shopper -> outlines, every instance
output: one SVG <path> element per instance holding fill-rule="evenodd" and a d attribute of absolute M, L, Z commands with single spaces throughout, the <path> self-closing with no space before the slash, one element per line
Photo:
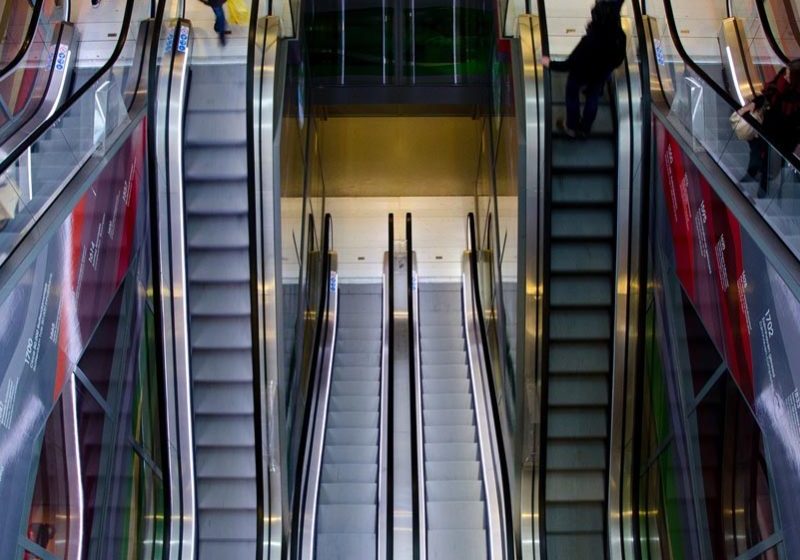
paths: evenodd
<path fill-rule="evenodd" d="M 740 115 L 750 112 L 757 112 L 756 118 L 762 121 L 763 131 L 774 146 L 787 152 L 793 153 L 800 141 L 800 58 L 790 62 L 788 67 L 781 69 L 774 79 L 767 84 L 759 95 L 738 111 Z M 769 177 L 769 147 L 765 140 L 758 136 L 749 142 L 750 153 L 747 171 L 741 181 L 759 181 L 758 197 L 766 197 Z"/>
<path fill-rule="evenodd" d="M 621 25 L 620 16 L 621 1 L 598 1 L 591 11 L 591 21 L 587 26 L 587 31 L 566 61 L 551 61 L 549 57 L 543 57 L 542 64 L 554 71 L 569 71 L 566 87 L 566 123 L 560 118 L 556 124 L 568 137 L 584 136 L 589 134 L 597 114 L 599 100 L 610 74 L 625 59 L 626 37 Z M 580 114 L 580 94 L 582 90 L 586 98 L 582 118 Z"/>
<path fill-rule="evenodd" d="M 227 0 L 202 0 L 200 1 L 212 8 L 215 15 L 214 31 L 218 33 L 220 42 L 224 47 L 226 43 L 227 24 L 223 7 Z"/>

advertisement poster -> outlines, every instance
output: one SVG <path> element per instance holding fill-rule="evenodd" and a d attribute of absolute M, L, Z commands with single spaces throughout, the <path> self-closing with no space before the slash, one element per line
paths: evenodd
<path fill-rule="evenodd" d="M 27 494 L 34 465 L 37 439 L 68 375 L 72 372 L 88 341 L 115 295 L 138 247 L 145 241 L 146 205 L 146 132 L 143 120 L 89 188 L 53 236 L 44 240 L 0 306 L 0 477 L 0 558 L 14 558 L 18 536 L 20 512 L 26 510 L 31 499 Z"/>
<path fill-rule="evenodd" d="M 678 279 L 724 359 L 742 393 L 752 408 L 762 431 L 764 444 L 769 454 L 776 499 L 784 527 L 796 527 L 800 521 L 800 502 L 796 498 L 796 490 L 800 482 L 800 322 L 800 303 L 759 247 L 722 201 L 660 121 L 655 120 L 658 160 L 671 236 Z M 788 530 L 784 534 L 789 557 L 800 557 L 800 535 Z"/>

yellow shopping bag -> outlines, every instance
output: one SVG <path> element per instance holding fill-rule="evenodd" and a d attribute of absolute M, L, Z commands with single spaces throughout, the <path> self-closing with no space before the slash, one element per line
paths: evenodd
<path fill-rule="evenodd" d="M 250 16 L 250 12 L 248 4 L 245 0 L 227 0 L 225 5 L 227 9 L 229 22 L 234 25 L 249 25 Z"/>

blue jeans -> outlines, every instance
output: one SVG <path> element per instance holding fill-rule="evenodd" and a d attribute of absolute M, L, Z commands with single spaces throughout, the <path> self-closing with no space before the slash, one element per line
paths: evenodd
<path fill-rule="evenodd" d="M 223 7 L 221 5 L 217 7 L 211 7 L 216 17 L 214 29 L 217 33 L 221 33 L 225 32 L 227 26 Z"/>
<path fill-rule="evenodd" d="M 603 93 L 603 89 L 605 85 L 605 80 L 601 82 L 595 83 L 589 82 L 571 71 L 568 76 L 566 87 L 566 107 L 567 115 L 566 124 L 569 129 L 576 130 L 580 130 L 586 133 L 590 132 L 598 111 L 599 100 Z M 586 97 L 582 119 L 580 113 L 580 93 L 582 88 Z"/>

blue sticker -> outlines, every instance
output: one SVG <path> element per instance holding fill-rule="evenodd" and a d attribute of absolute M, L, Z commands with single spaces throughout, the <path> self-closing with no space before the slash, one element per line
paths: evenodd
<path fill-rule="evenodd" d="M 177 51 L 181 53 L 185 53 L 187 52 L 189 37 L 189 29 L 186 27 L 181 27 L 178 42 Z"/>
<path fill-rule="evenodd" d="M 663 66 L 665 65 L 665 56 L 664 52 L 663 43 L 658 39 L 654 39 L 655 57 L 658 65 Z"/>

